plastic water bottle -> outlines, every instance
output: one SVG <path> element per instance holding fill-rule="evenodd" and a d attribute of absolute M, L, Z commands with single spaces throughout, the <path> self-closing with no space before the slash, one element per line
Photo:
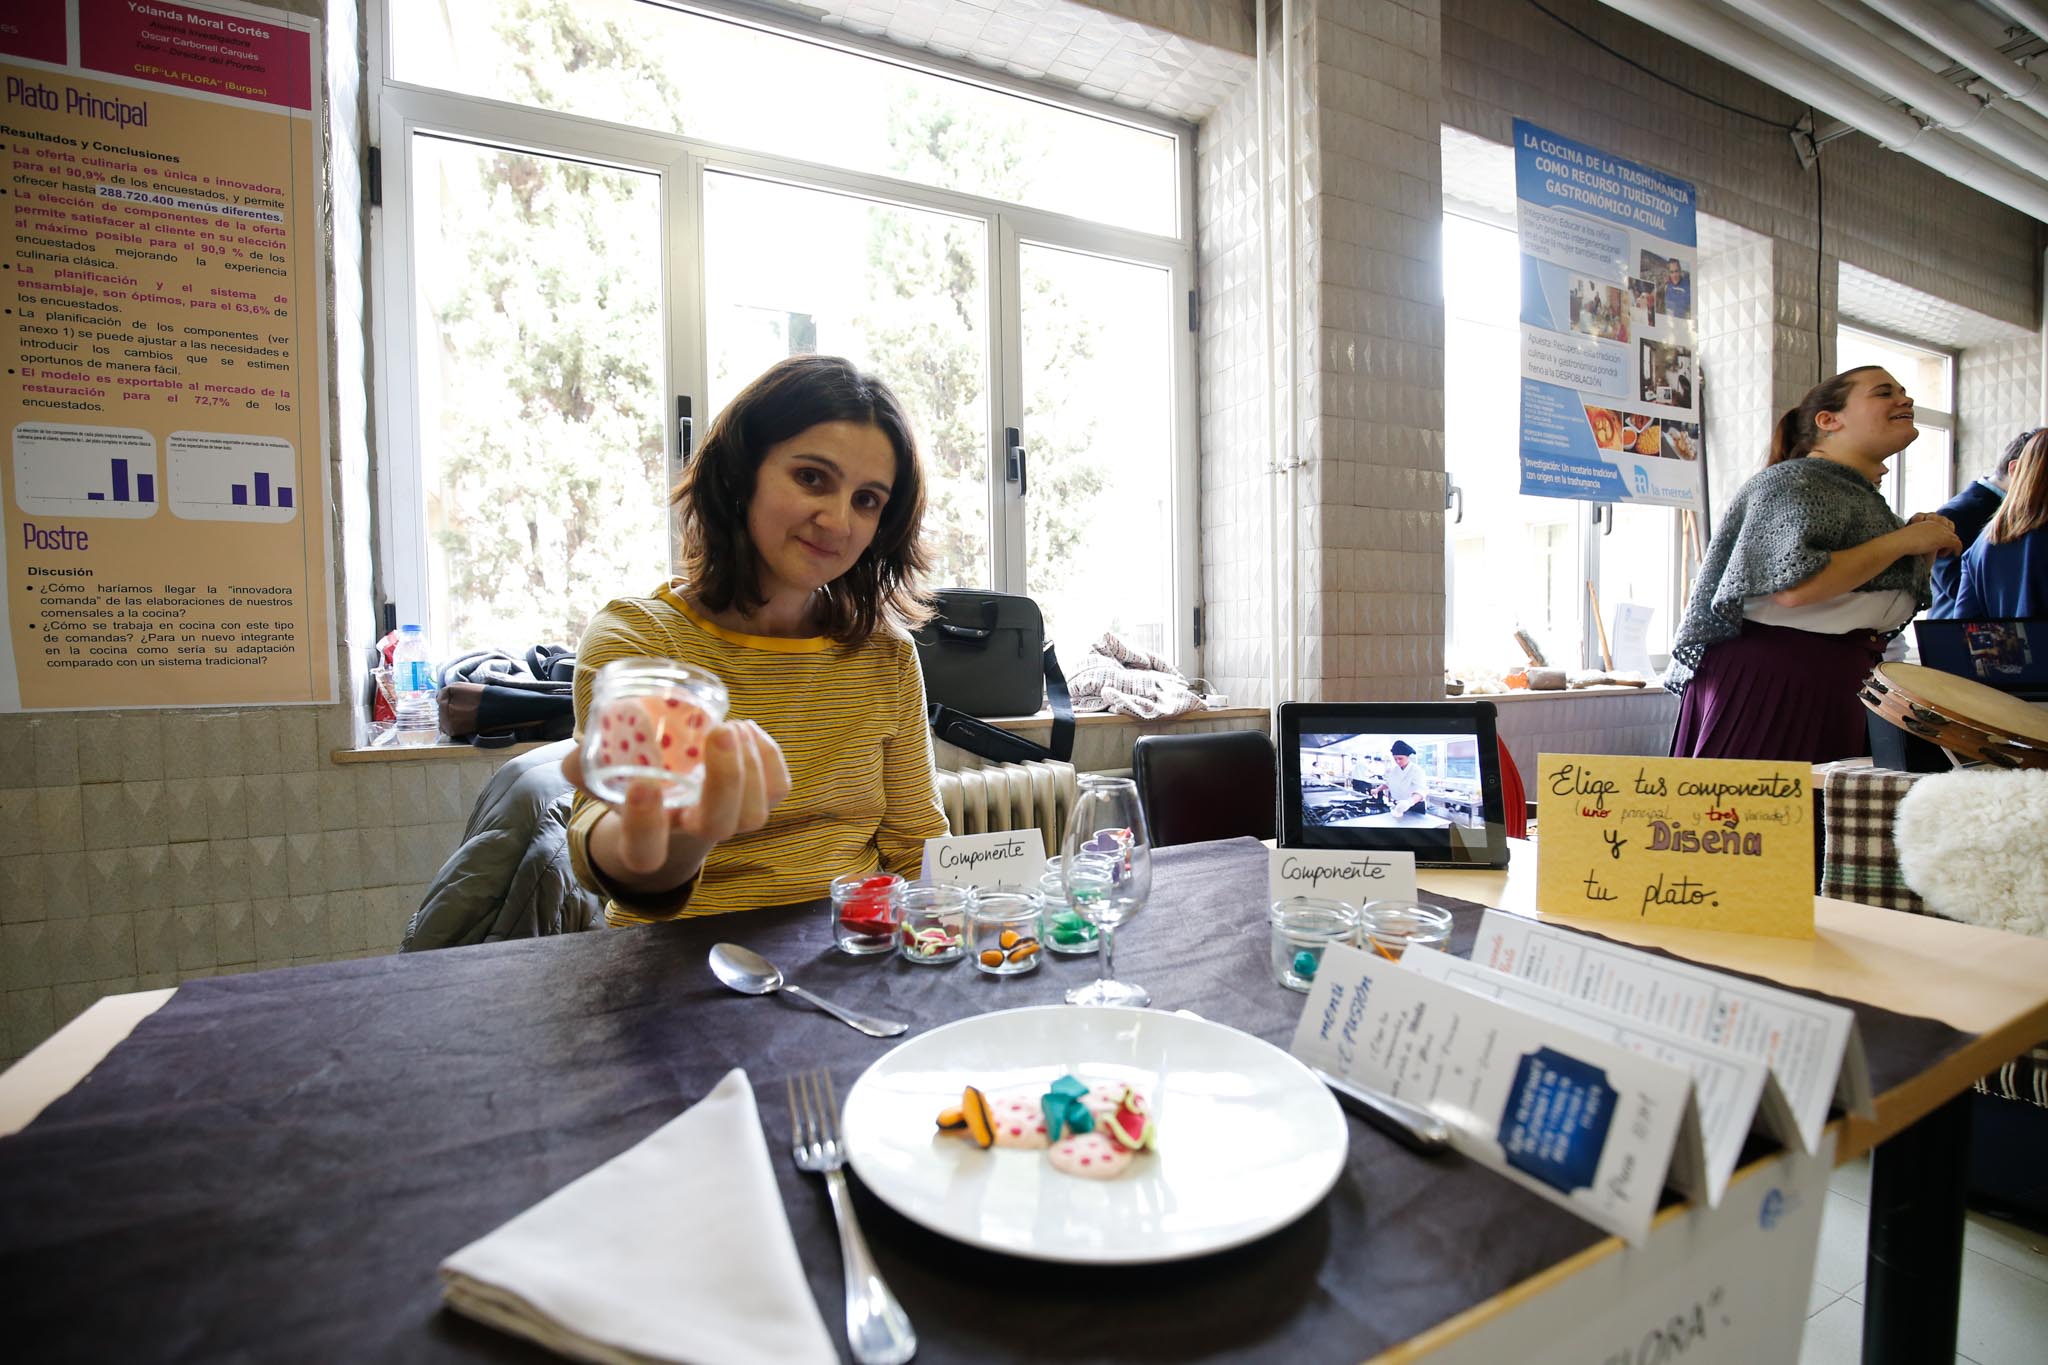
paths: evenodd
<path fill-rule="evenodd" d="M 439 730 L 437 693 L 422 627 L 416 624 L 401 625 L 393 657 L 395 727 L 396 741 L 402 745 L 430 745 L 436 742 Z"/>

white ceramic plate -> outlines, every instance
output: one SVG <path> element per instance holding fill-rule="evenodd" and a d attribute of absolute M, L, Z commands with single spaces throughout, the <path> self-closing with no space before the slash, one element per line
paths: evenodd
<path fill-rule="evenodd" d="M 877 1197 L 915 1222 L 968 1245 L 1034 1259 L 1084 1264 L 1132 1264 L 1186 1259 L 1243 1244 L 1293 1222 L 1326 1195 L 1343 1167 L 1348 1139 L 1345 1121 L 1330 1092 L 1289 1054 L 1247 1034 L 1198 1018 L 1147 1010 L 1049 1006 L 972 1017 L 908 1040 L 874 1063 L 847 1094 L 842 1124 L 852 1166 Z M 1067 1072 L 1091 1084 L 1129 1084 L 1149 1100 L 1158 1127 L 1156 1150 L 1138 1154 L 1129 1170 L 1113 1181 L 1086 1180 L 1056 1172 L 1043 1149 L 978 1148 L 968 1139 L 938 1133 L 934 1119 L 972 1083 L 992 1098 L 1012 1093 L 1038 1094 Z"/>

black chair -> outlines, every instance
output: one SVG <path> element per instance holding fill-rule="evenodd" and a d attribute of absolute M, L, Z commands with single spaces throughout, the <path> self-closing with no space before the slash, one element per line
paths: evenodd
<path fill-rule="evenodd" d="M 1193 735 L 1149 735 L 1137 739 L 1132 752 L 1136 783 L 1156 847 L 1243 836 L 1264 839 L 1275 838 L 1277 797 L 1275 751 L 1265 733 L 1247 730 Z"/>

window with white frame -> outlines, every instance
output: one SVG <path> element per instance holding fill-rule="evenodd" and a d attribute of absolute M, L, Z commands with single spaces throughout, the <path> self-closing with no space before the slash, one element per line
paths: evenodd
<path fill-rule="evenodd" d="M 1448 391 L 1501 396 L 1500 400 L 1446 404 L 1446 467 L 1454 497 L 1447 523 L 1447 669 L 1461 676 L 1501 674 L 1526 662 L 1514 632 L 1525 629 L 1553 667 L 1598 667 L 1602 660 L 1602 626 L 1594 618 L 1595 593 L 1611 646 L 1618 609 L 1625 605 L 1650 608 L 1646 647 L 1654 666 L 1665 664 L 1675 618 L 1680 547 L 1678 512 L 1655 506 L 1610 505 L 1520 495 L 1518 488 L 1520 254 L 1515 231 L 1492 221 L 1448 212 L 1444 218 L 1445 372 Z"/>
<path fill-rule="evenodd" d="M 1954 353 L 1861 327 L 1839 326 L 1836 337 L 1837 372 L 1866 365 L 1881 365 L 1903 384 L 1914 401 L 1914 416 L 1919 435 L 1911 445 L 1892 458 L 1884 484 L 1885 496 L 1900 517 L 1937 510 L 1953 492 Z"/>
<path fill-rule="evenodd" d="M 927 528 L 939 565 L 934 582 L 1030 593 L 1056 639 L 1076 652 L 1105 630 L 1193 666 L 1195 533 L 1193 348 L 1184 301 L 1192 284 L 1190 130 L 847 40 L 831 42 L 656 0 L 384 0 L 375 70 L 384 198 L 379 220 L 382 569 L 405 619 L 424 615 L 442 652 L 575 639 L 587 615 L 611 596 L 643 593 L 669 574 L 673 544 L 665 493 L 681 468 L 684 410 L 698 432 L 743 384 L 776 358 L 806 351 L 844 354 L 887 379 L 912 411 L 931 476 Z"/>

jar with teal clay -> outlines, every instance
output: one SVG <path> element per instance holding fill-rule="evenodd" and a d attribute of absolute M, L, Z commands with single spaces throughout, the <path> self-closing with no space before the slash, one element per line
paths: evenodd
<path fill-rule="evenodd" d="M 1269 915 L 1272 971 L 1277 983 L 1287 989 L 1304 993 L 1311 989 L 1326 949 L 1333 943 L 1355 944 L 1358 925 L 1358 909 L 1346 902 L 1316 898 L 1296 897 L 1272 902 Z"/>
<path fill-rule="evenodd" d="M 1065 955 L 1086 955 L 1097 952 L 1097 927 L 1081 914 L 1069 900 L 1061 857 L 1048 859 L 1048 869 L 1040 881 L 1040 891 L 1044 901 L 1045 947 L 1052 952 Z M 1090 892 L 1085 882 L 1078 893 L 1085 898 Z"/>

